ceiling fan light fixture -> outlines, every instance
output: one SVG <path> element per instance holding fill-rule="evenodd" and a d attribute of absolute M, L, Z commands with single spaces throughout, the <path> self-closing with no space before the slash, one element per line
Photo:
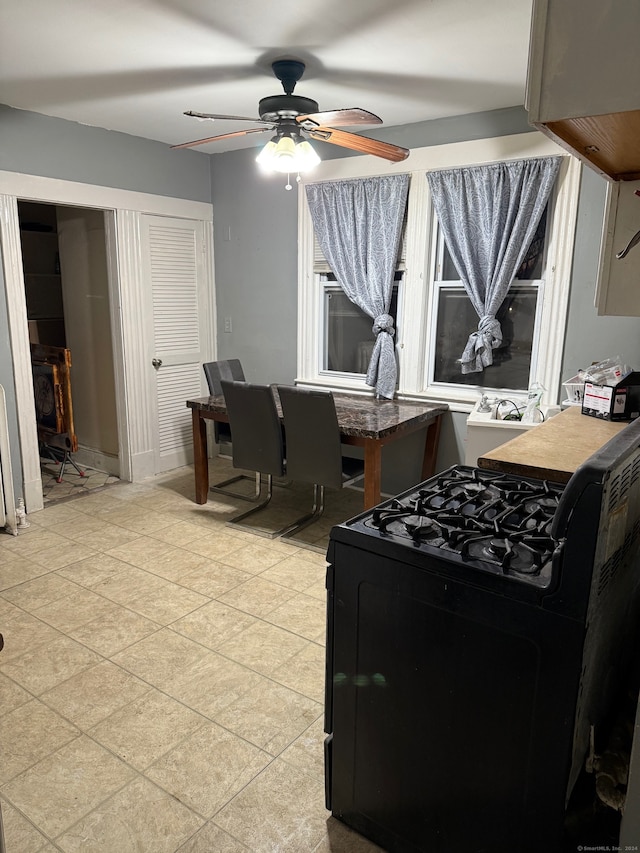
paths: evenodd
<path fill-rule="evenodd" d="M 309 171 L 320 162 L 320 158 L 310 144 L 305 139 L 296 143 L 291 135 L 283 134 L 267 143 L 256 158 L 256 162 L 266 171 L 284 173 L 297 173 Z"/>

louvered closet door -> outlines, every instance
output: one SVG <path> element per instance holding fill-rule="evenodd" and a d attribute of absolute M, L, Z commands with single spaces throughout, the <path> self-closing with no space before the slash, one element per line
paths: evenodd
<path fill-rule="evenodd" d="M 193 454 L 190 410 L 186 406 L 186 399 L 204 395 L 202 369 L 207 313 L 206 287 L 203 256 L 203 231 L 201 223 L 194 221 L 144 216 L 142 237 L 148 267 L 153 323 L 153 351 L 150 359 L 156 387 L 156 473 L 167 471 L 192 462 Z"/>

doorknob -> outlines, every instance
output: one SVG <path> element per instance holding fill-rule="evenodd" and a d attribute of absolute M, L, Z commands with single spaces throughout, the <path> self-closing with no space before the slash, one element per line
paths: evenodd
<path fill-rule="evenodd" d="M 156 369 L 162 366 L 162 359 L 157 358 L 153 358 L 152 360 L 152 364 Z"/>

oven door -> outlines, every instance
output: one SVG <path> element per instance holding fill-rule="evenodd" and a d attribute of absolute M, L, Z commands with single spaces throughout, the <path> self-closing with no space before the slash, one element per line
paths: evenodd
<path fill-rule="evenodd" d="M 329 712 L 327 727 L 332 733 L 328 772 L 332 813 L 389 851 L 413 853 L 514 853 L 552 853 L 560 844 L 584 631 L 578 622 L 479 587 L 447 578 L 442 566 L 407 564 L 336 541 L 328 650 Z"/>

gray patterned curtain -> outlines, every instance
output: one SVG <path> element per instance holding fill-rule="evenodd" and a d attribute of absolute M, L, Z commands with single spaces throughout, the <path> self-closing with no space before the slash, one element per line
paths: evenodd
<path fill-rule="evenodd" d="M 393 320 L 389 313 L 400 238 L 408 190 L 409 174 L 312 184 L 305 187 L 315 233 L 325 257 L 347 297 L 374 320 L 373 329 L 376 339 L 366 377 L 367 386 L 375 387 L 377 396 L 390 399 L 394 397 L 397 375 Z"/>
<path fill-rule="evenodd" d="M 462 373 L 480 372 L 493 363 L 492 350 L 502 344 L 502 330 L 496 315 L 530 244 L 558 173 L 562 156 L 513 161 L 460 169 L 435 171 L 427 174 L 435 209 L 449 252 L 471 302 L 479 318 L 478 329 L 471 333 L 461 359 Z"/>

